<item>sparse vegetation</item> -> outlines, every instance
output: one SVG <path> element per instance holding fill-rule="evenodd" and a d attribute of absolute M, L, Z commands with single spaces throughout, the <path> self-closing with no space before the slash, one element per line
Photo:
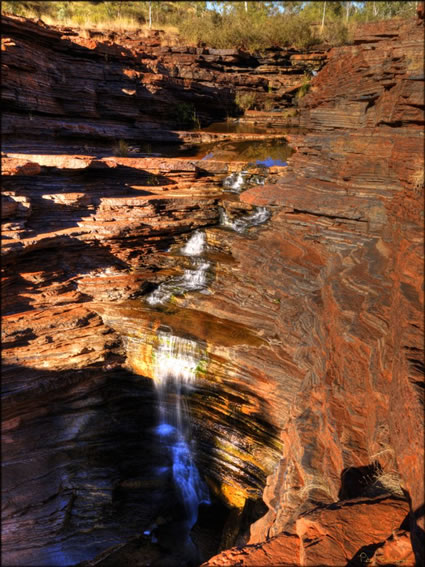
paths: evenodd
<path fill-rule="evenodd" d="M 296 95 L 296 99 L 298 99 L 298 100 L 302 98 L 306 95 L 310 88 L 311 84 L 311 78 L 307 75 L 305 74 L 303 78 L 303 82 L 302 84 L 297 91 Z"/>
<path fill-rule="evenodd" d="M 394 496 L 405 497 L 405 494 L 401 485 L 401 479 L 398 473 L 392 472 L 381 472 L 375 477 L 371 486 L 371 492 L 374 493 L 382 493 L 382 492 L 390 494 Z"/>
<path fill-rule="evenodd" d="M 238 107 L 244 112 L 250 109 L 254 106 L 256 99 L 256 94 L 252 92 L 242 92 L 237 92 L 235 97 L 235 101 Z"/>
<path fill-rule="evenodd" d="M 397 2 L 326 2 L 315 1 L 299 2 L 279 2 L 249 1 L 245 11 L 245 3 L 227 1 L 211 3 L 199 1 L 174 2 L 170 1 L 157 2 L 137 1 L 73 1 L 11 0 L 2 2 L 2 12 L 43 20 L 46 24 L 73 26 L 82 28 L 117 31 L 143 31 L 149 28 L 149 12 L 151 7 L 152 28 L 180 34 L 185 42 L 219 48 L 240 48 L 254 51 L 273 46 L 293 46 L 304 49 L 323 42 L 333 46 L 347 42 L 353 30 L 358 23 L 396 17 L 414 17 L 417 3 L 413 1 Z"/>
<path fill-rule="evenodd" d="M 143 143 L 142 145 L 141 143 L 140 150 L 141 152 L 150 155 L 152 152 L 152 145 L 149 143 Z"/>
<path fill-rule="evenodd" d="M 282 117 L 284 118 L 288 118 L 295 117 L 297 114 L 297 109 L 292 107 L 290 108 L 284 109 L 282 112 Z"/>
<path fill-rule="evenodd" d="M 193 104 L 187 103 L 178 103 L 175 107 L 174 113 L 174 117 L 175 121 L 179 124 L 179 126 L 199 129 L 201 126 L 199 118 Z"/>
<path fill-rule="evenodd" d="M 119 142 L 114 145 L 113 150 L 114 155 L 121 157 L 128 157 L 129 147 L 128 143 L 124 140 L 120 139 Z"/>
<path fill-rule="evenodd" d="M 332 488 L 329 483 L 323 478 L 317 478 L 315 479 L 310 479 L 299 491 L 298 496 L 303 500 L 307 500 L 314 491 L 318 491 L 324 495 L 326 495 L 330 501 L 336 501 L 336 496 L 333 492 Z"/>
<path fill-rule="evenodd" d="M 151 186 L 157 186 L 161 185 L 161 183 L 158 177 L 152 174 L 150 174 L 147 179 L 146 181 L 146 185 Z"/>

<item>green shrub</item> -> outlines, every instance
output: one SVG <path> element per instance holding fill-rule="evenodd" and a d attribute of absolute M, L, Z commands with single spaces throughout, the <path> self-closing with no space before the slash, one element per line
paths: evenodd
<path fill-rule="evenodd" d="M 244 112 L 250 109 L 255 104 L 256 100 L 256 94 L 252 92 L 242 91 L 237 92 L 235 97 L 235 101 L 238 107 Z"/>
<path fill-rule="evenodd" d="M 159 178 L 153 174 L 150 174 L 147 179 L 146 181 L 146 185 L 151 186 L 157 186 L 161 185 L 161 182 Z"/>
<path fill-rule="evenodd" d="M 284 118 L 288 118 L 295 117 L 297 114 L 297 109 L 295 108 L 287 108 L 282 111 L 282 117 Z"/>
<path fill-rule="evenodd" d="M 152 147 L 150 143 L 143 143 L 140 147 L 140 151 L 149 155 L 150 154 L 152 153 Z"/>
<path fill-rule="evenodd" d="M 326 43 L 333 46 L 337 46 L 347 44 L 349 39 L 349 31 L 347 26 L 343 22 L 339 21 L 328 22 L 324 28 L 322 36 L 322 40 Z"/>
<path fill-rule="evenodd" d="M 265 43 L 269 45 L 278 46 L 293 46 L 302 49 L 307 49 L 320 42 L 319 38 L 313 34 L 311 23 L 300 14 L 287 15 L 279 14 L 269 21 L 267 26 L 266 33 Z"/>
<path fill-rule="evenodd" d="M 353 2 L 347 12 L 342 2 L 328 2 L 323 32 L 319 38 L 318 34 L 323 12 L 323 2 L 285 3 L 285 12 L 277 10 L 274 2 L 248 2 L 246 11 L 243 2 L 208 3 L 204 2 L 165 2 L 151 1 L 153 28 L 166 29 L 176 25 L 184 42 L 198 45 L 203 44 L 218 48 L 238 48 L 254 51 L 260 51 L 271 46 L 292 46 L 302 49 L 308 49 L 322 40 L 331 45 L 339 45 L 347 41 L 347 29 L 357 22 L 386 19 L 393 17 L 415 17 L 416 2 Z M 139 30 L 148 20 L 149 3 L 137 0 L 81 1 L 5 0 L 2 4 L 2 13 L 10 13 L 31 18 L 40 18 L 48 24 L 59 25 L 75 25 L 87 28 L 97 27 L 112 30 Z M 215 5 L 219 11 L 207 8 L 208 4 Z"/>
<path fill-rule="evenodd" d="M 303 82 L 301 86 L 297 91 L 295 97 L 298 100 L 302 98 L 306 95 L 310 88 L 311 84 L 311 78 L 307 75 L 305 74 L 303 78 Z"/>
<path fill-rule="evenodd" d="M 178 124 L 184 127 L 200 129 L 201 125 L 199 117 L 193 104 L 187 103 L 178 103 L 175 107 L 173 117 Z"/>

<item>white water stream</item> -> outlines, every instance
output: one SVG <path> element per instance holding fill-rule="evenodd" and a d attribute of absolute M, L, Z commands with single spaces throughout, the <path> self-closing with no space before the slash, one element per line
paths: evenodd
<path fill-rule="evenodd" d="M 187 418 L 187 409 L 184 403 L 184 394 L 192 389 L 196 378 L 197 369 L 205 356 L 203 349 L 194 341 L 176 336 L 169 332 L 158 331 L 158 345 L 155 351 L 154 372 L 154 381 L 158 395 L 159 407 L 159 422 L 156 430 L 159 442 L 168 454 L 172 464 L 172 477 L 178 501 L 184 512 L 181 522 L 186 527 L 187 535 L 197 521 L 199 504 L 210 504 L 208 488 L 201 478 L 193 459 L 190 438 L 190 424 Z"/>
<path fill-rule="evenodd" d="M 232 192 L 240 192 L 244 185 L 246 173 L 247 172 L 242 171 L 238 172 L 234 172 L 225 178 L 223 182 L 223 186 Z"/>
<path fill-rule="evenodd" d="M 185 245 L 181 248 L 181 252 L 185 255 L 190 256 L 201 256 L 204 251 L 206 244 L 206 236 L 204 232 L 198 230 L 192 235 Z"/>
<path fill-rule="evenodd" d="M 249 171 L 241 170 L 242 171 L 230 173 L 223 181 L 223 187 L 228 191 L 235 193 L 239 193 L 248 186 L 257 185 L 264 185 L 265 181 L 265 174 L 258 173 L 254 174 L 250 174 Z"/>
<path fill-rule="evenodd" d="M 256 207 L 256 210 L 252 213 L 248 215 L 232 220 L 228 217 L 227 213 L 223 210 L 220 211 L 220 225 L 231 229 L 237 232 L 242 233 L 247 229 L 253 226 L 259 225 L 265 222 L 270 218 L 271 214 L 265 207 Z"/>
<path fill-rule="evenodd" d="M 204 290 L 207 285 L 207 272 L 211 264 L 201 258 L 206 246 L 206 237 L 204 232 L 200 231 L 196 231 L 181 249 L 181 253 L 187 256 L 191 257 L 191 267 L 184 270 L 182 276 L 168 280 L 159 285 L 158 288 L 146 297 L 146 301 L 151 305 L 165 304 L 174 295 L 181 295 L 188 291 Z"/>

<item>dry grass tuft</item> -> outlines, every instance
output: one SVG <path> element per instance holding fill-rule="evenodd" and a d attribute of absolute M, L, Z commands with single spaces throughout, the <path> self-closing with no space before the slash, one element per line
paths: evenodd
<path fill-rule="evenodd" d="M 331 501 L 336 501 L 335 495 L 333 495 L 329 483 L 322 479 L 314 479 L 309 481 L 299 490 L 298 495 L 301 499 L 306 500 L 313 491 L 318 491 L 328 496 Z"/>
<path fill-rule="evenodd" d="M 236 103 L 243 112 L 252 108 L 256 101 L 256 93 L 250 92 L 242 92 L 240 91 L 236 93 L 235 100 Z"/>
<path fill-rule="evenodd" d="M 422 168 L 415 172 L 411 179 L 413 186 L 413 188 L 414 194 L 420 197 L 423 196 L 424 192 L 424 169 Z"/>
<path fill-rule="evenodd" d="M 371 486 L 372 492 L 376 492 L 380 493 L 385 492 L 394 496 L 403 497 L 405 496 L 402 486 L 402 480 L 399 474 L 392 472 L 382 472 L 377 474 Z"/>

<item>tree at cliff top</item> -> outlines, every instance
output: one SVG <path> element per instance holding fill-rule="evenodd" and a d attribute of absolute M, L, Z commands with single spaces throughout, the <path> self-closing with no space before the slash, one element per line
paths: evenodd
<path fill-rule="evenodd" d="M 163 29 L 173 25 L 178 30 L 184 41 L 196 44 L 206 44 L 212 47 L 257 50 L 272 46 L 293 46 L 304 49 L 318 43 L 333 45 L 346 43 L 353 28 L 358 22 L 398 17 L 414 17 L 417 2 L 360 2 L 338 1 L 317 2 L 283 1 L 251 1 L 243 2 L 227 1 L 217 2 L 195 1 L 176 2 L 170 1 L 57 1 L 14 0 L 2 2 L 2 12 L 40 19 L 49 24 L 67 25 L 83 27 L 99 27 L 107 29 L 137 30 L 151 22 L 154 29 Z"/>

